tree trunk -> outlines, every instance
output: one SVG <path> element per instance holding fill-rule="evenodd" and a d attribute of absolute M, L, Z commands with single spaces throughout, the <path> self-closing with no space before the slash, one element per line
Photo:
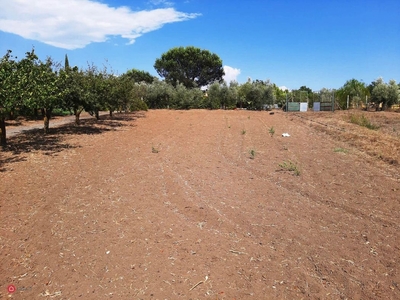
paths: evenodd
<path fill-rule="evenodd" d="M 38 110 L 39 109 L 35 108 L 33 110 L 33 115 L 36 121 L 37 119 L 38 121 L 38 116 L 39 118 L 38 114 Z"/>
<path fill-rule="evenodd" d="M 113 114 L 113 112 L 110 108 L 109 113 L 110 118 L 112 118 Z"/>
<path fill-rule="evenodd" d="M 75 121 L 75 125 L 78 126 L 80 125 L 80 115 L 82 111 L 81 109 L 76 109 L 74 108 Z"/>
<path fill-rule="evenodd" d="M 0 117 L 0 144 L 2 147 L 6 146 L 7 143 L 6 138 L 6 132 L 5 119 L 4 117 Z"/>
<path fill-rule="evenodd" d="M 15 120 L 15 114 L 13 110 L 12 109 L 9 113 L 9 120 Z"/>
<path fill-rule="evenodd" d="M 47 134 L 49 130 L 49 126 L 51 115 L 52 109 L 49 109 L 45 108 L 44 110 L 43 108 L 44 116 L 44 133 Z"/>
<path fill-rule="evenodd" d="M 96 120 L 99 120 L 100 119 L 99 114 L 99 110 L 96 109 L 95 112 L 95 116 Z"/>

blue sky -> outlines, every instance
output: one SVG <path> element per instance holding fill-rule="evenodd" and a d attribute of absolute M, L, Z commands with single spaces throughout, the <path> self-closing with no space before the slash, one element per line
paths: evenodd
<path fill-rule="evenodd" d="M 70 64 L 85 68 L 89 62 L 100 67 L 107 62 L 115 72 L 122 73 L 134 68 L 157 75 L 153 66 L 156 59 L 173 47 L 184 46 L 194 46 L 208 50 L 220 56 L 225 68 L 227 81 L 234 79 L 243 84 L 248 78 L 264 80 L 268 79 L 276 85 L 296 89 L 303 85 L 316 90 L 323 88 L 339 88 L 348 80 L 354 78 L 369 83 L 381 76 L 387 83 L 391 78 L 400 81 L 400 0 L 323 0 L 319 1 L 297 0 L 232 1 L 200 0 L 72 0 L 65 1 L 44 0 L 0 0 L 0 56 L 4 55 L 9 48 L 19 58 L 34 47 L 40 59 L 50 56 L 57 61 L 63 62 L 65 54 L 68 54 Z"/>

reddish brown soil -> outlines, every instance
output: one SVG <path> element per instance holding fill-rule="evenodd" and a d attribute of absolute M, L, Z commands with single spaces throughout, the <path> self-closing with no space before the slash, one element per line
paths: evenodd
<path fill-rule="evenodd" d="M 399 149 L 400 115 L 393 113 L 367 113 L 381 128 L 374 131 L 347 122 L 348 113 L 312 113 L 296 114 L 241 111 L 181 111 L 159 110 L 138 114 L 118 115 L 112 120 L 105 117 L 100 121 L 86 120 L 80 128 L 64 125 L 44 137 L 38 129 L 10 138 L 8 147 L 0 155 L 0 299 L 400 299 L 400 184 Z M 279 166 L 290 161 L 298 169 L 300 176 Z M 7 292 L 8 285 L 15 285 L 15 293 Z M 281 137 L 286 131 L 291 137 Z M 276 134 L 270 136 L 272 126 Z"/>

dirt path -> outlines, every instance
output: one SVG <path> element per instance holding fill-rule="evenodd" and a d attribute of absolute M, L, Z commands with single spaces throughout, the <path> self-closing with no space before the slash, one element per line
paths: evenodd
<path fill-rule="evenodd" d="M 19 152 L 17 161 L 13 152 L 3 153 L 0 192 L 0 298 L 34 299 L 239 299 L 400 299 L 400 234 L 399 167 L 382 168 L 382 164 L 344 141 L 340 141 L 300 120 L 280 112 L 270 115 L 266 112 L 236 111 L 178 111 L 160 110 L 148 112 L 142 117 L 112 123 L 96 124 L 103 131 L 74 134 L 56 133 L 59 151 L 41 151 Z M 290 162 L 300 171 L 300 177 L 278 166 Z M 11 294 L 6 291 L 11 283 L 18 290 Z M 291 137 L 281 137 L 282 132 L 288 132 Z M 272 126 L 275 131 L 274 137 L 269 136 Z"/>
<path fill-rule="evenodd" d="M 14 121 L 9 121 L 8 124 L 10 125 L 6 127 L 7 137 L 12 137 L 18 134 L 25 132 L 29 130 L 39 129 L 43 129 L 43 121 L 32 120 L 30 121 L 23 121 L 22 123 Z M 57 127 L 63 125 L 70 124 L 75 122 L 75 116 L 73 115 L 71 116 L 57 117 L 53 117 L 50 121 L 50 127 L 52 128 Z M 83 112 L 80 118 L 81 120 L 85 120 L 93 118 L 89 113 Z M 106 115 L 108 112 L 101 112 L 100 115 Z"/>

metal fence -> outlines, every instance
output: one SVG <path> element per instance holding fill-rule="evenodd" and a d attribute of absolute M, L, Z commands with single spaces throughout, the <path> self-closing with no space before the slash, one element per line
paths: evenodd
<path fill-rule="evenodd" d="M 287 94 L 285 110 L 288 112 L 303 112 L 308 110 L 308 107 L 314 111 L 334 111 L 335 107 L 335 96 L 333 90 L 324 89 L 319 92 L 315 93 L 309 93 L 305 91 L 294 91 L 288 94 Z"/>
<path fill-rule="evenodd" d="M 325 91 L 321 91 L 318 93 L 314 93 L 313 106 L 313 111 L 334 111 L 335 103 L 334 92 L 329 90 L 323 90 Z"/>

